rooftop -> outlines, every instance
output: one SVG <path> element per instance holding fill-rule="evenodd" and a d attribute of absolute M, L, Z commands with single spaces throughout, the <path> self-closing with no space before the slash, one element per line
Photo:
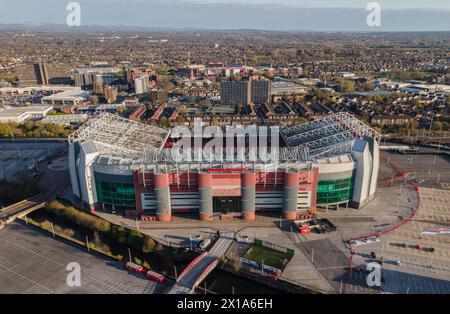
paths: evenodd
<path fill-rule="evenodd" d="M 281 130 L 281 134 L 288 147 L 293 148 L 303 148 L 308 150 L 310 159 L 316 159 L 326 157 L 332 155 L 344 153 L 350 151 L 358 138 L 365 137 L 373 138 L 380 142 L 381 135 L 376 131 L 349 113 L 339 112 L 305 124 L 287 128 Z"/>
<path fill-rule="evenodd" d="M 83 99 L 87 99 L 89 95 L 86 91 L 78 90 L 68 90 L 58 93 L 43 97 L 43 100 L 62 100 L 60 99 L 68 100 Z"/>
<path fill-rule="evenodd" d="M 89 120 L 76 131 L 69 136 L 69 142 L 82 142 L 93 141 L 96 145 L 100 152 L 112 155 L 119 155 L 138 156 L 143 157 L 147 151 L 157 151 L 161 150 L 169 135 L 169 131 L 156 127 L 133 121 L 108 113 L 102 113 L 97 117 Z"/>
<path fill-rule="evenodd" d="M 254 158 L 255 151 L 246 147 L 244 160 L 237 158 L 233 161 L 219 160 L 204 157 L 210 151 L 203 151 L 201 161 L 197 161 L 199 152 L 178 147 L 177 156 L 184 156 L 188 154 L 192 158 L 176 160 L 172 148 L 164 148 L 164 144 L 169 136 L 170 131 L 125 119 L 111 114 L 105 113 L 88 121 L 69 137 L 69 142 L 84 142 L 92 141 L 100 154 L 96 162 L 97 166 L 112 165 L 128 170 L 135 165 L 151 167 L 186 169 L 224 167 L 228 168 L 241 167 L 266 170 L 272 167 L 288 169 L 299 167 L 305 168 L 312 163 L 342 163 L 351 162 L 352 158 L 349 154 L 359 138 L 370 137 L 379 141 L 380 134 L 348 113 L 340 113 L 331 115 L 319 120 L 289 128 L 281 129 L 281 135 L 287 145 L 274 151 L 276 155 L 266 161 Z M 239 153 L 235 149 L 234 154 Z"/>
<path fill-rule="evenodd" d="M 8 118 L 9 117 L 18 117 L 24 114 L 40 113 L 44 113 L 49 111 L 52 110 L 52 106 L 32 106 L 28 107 L 18 107 L 4 108 L 0 108 L 0 117 Z"/>

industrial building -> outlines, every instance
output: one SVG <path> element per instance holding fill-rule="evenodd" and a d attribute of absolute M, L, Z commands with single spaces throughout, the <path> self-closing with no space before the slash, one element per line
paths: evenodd
<path fill-rule="evenodd" d="M 5 123 L 9 122 L 22 123 L 27 120 L 34 120 L 41 119 L 47 115 L 53 108 L 52 106 L 29 106 L 25 107 L 12 107 L 4 108 L 0 107 L 0 123 Z"/>
<path fill-rule="evenodd" d="M 53 94 L 42 98 L 41 101 L 43 105 L 62 106 L 69 106 L 69 107 L 78 105 L 82 105 L 89 97 L 89 92 L 83 91 L 78 88 L 71 88 L 73 89 L 68 89 L 64 91 Z"/>
<path fill-rule="evenodd" d="M 152 216 L 162 221 L 170 221 L 174 213 L 195 213 L 202 220 L 210 220 L 219 215 L 230 214 L 248 220 L 253 220 L 259 211 L 278 211 L 286 219 L 296 219 L 299 215 L 315 213 L 317 208 L 340 205 L 361 208 L 375 196 L 379 164 L 379 148 L 380 134 L 348 113 L 336 113 L 310 123 L 282 129 L 279 135 L 280 146 L 276 161 L 251 161 L 231 162 L 227 161 L 211 162 L 173 160 L 169 143 L 174 142 L 170 131 L 132 121 L 113 115 L 104 113 L 84 124 L 69 137 L 69 166 L 73 193 L 89 210 L 107 209 L 124 210 L 127 214 Z"/>

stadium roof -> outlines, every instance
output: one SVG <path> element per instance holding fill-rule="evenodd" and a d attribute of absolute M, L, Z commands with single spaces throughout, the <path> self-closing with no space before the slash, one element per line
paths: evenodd
<path fill-rule="evenodd" d="M 167 130 L 130 120 L 108 113 L 102 113 L 97 117 L 89 120 L 76 131 L 69 136 L 69 142 L 82 142 L 93 141 L 100 152 L 112 155 L 125 155 L 129 157 L 138 156 L 143 157 L 147 151 L 160 151 L 169 135 L 169 131 Z"/>
<path fill-rule="evenodd" d="M 293 148 L 303 148 L 308 150 L 309 159 L 316 159 L 329 156 L 335 154 L 342 154 L 351 150 L 357 138 L 369 137 L 374 139 L 379 142 L 381 137 L 379 133 L 349 113 L 339 112 L 305 124 L 282 129 L 281 134 L 288 147 Z"/>
<path fill-rule="evenodd" d="M 105 157 L 115 157 L 122 158 L 125 163 L 162 164 L 175 164 L 179 166 L 190 163 L 196 163 L 196 159 L 188 161 L 174 161 L 171 148 L 163 148 L 166 141 L 171 131 L 129 120 L 109 113 L 104 113 L 90 120 L 69 136 L 69 142 L 94 142 L 97 149 Z M 336 113 L 319 120 L 305 124 L 282 129 L 281 134 L 288 147 L 281 147 L 275 151 L 277 161 L 287 167 L 291 164 L 305 163 L 309 161 L 316 161 L 320 159 L 345 155 L 351 151 L 358 138 L 367 137 L 380 141 L 380 134 L 350 114 L 346 113 Z M 192 150 L 188 150 L 183 153 L 190 153 L 194 156 L 199 153 Z M 244 155 L 249 156 L 250 152 L 247 147 Z M 260 160 L 257 164 L 267 164 L 267 162 Z M 184 155 L 179 149 L 178 154 Z M 212 162 L 211 166 L 216 163 Z"/>

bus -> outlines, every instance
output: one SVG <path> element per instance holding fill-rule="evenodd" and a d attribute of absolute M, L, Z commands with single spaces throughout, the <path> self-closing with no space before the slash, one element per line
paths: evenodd
<path fill-rule="evenodd" d="M 149 279 L 156 282 L 161 283 L 165 281 L 165 277 L 161 274 L 158 273 L 151 270 L 148 270 L 146 274 Z"/>
<path fill-rule="evenodd" d="M 126 266 L 127 269 L 133 272 L 140 273 L 144 273 L 144 275 L 147 271 L 144 267 L 137 264 L 131 262 L 127 262 L 125 266 Z"/>

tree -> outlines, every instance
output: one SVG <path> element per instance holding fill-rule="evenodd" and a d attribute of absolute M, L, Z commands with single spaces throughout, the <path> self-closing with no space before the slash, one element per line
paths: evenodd
<path fill-rule="evenodd" d="M 447 131 L 450 129 L 450 123 L 446 121 L 443 121 L 441 122 L 442 126 L 442 130 Z"/>
<path fill-rule="evenodd" d="M 170 123 L 169 121 L 166 117 L 162 117 L 161 119 L 160 117 L 159 123 L 161 127 L 166 127 L 166 128 L 170 127 Z"/>
<path fill-rule="evenodd" d="M 63 231 L 63 234 L 68 237 L 69 237 L 69 238 L 74 236 L 75 232 L 73 230 L 69 228 L 65 228 Z"/>
<path fill-rule="evenodd" d="M 342 79 L 340 78 L 336 80 L 336 83 L 339 91 L 345 93 L 353 93 L 355 89 L 355 85 L 354 81 L 350 80 Z"/>
<path fill-rule="evenodd" d="M 218 125 L 218 121 L 216 117 L 212 117 L 210 124 L 213 126 L 214 126 Z"/>
<path fill-rule="evenodd" d="M 419 126 L 419 122 L 418 121 L 414 119 L 415 120 L 412 120 L 409 126 L 411 130 L 417 130 Z"/>
<path fill-rule="evenodd" d="M 54 137 L 65 138 L 69 136 L 75 129 L 71 126 L 65 126 L 52 123 L 47 123 L 27 121 L 21 124 L 15 123 L 0 123 L 0 137 L 34 137 L 38 138 L 47 137 Z"/>
<path fill-rule="evenodd" d="M 123 255 L 117 254 L 119 255 L 116 255 L 117 260 L 121 262 L 123 259 L 124 258 Z"/>
<path fill-rule="evenodd" d="M 128 244 L 132 247 L 138 250 L 142 250 L 144 242 L 144 235 L 142 235 L 139 231 L 135 230 L 131 230 L 131 231 L 128 236 Z"/>
<path fill-rule="evenodd" d="M 51 222 L 50 222 L 47 220 L 46 220 L 40 223 L 40 225 L 41 229 L 49 231 L 52 231 L 52 226 Z"/>
<path fill-rule="evenodd" d="M 168 69 L 168 65 L 164 63 L 160 63 L 160 64 L 155 65 L 154 69 L 156 74 L 161 75 L 168 75 L 169 73 Z"/>
<path fill-rule="evenodd" d="M 374 85 L 368 82 L 366 82 L 362 84 L 362 89 L 365 91 L 369 91 L 374 90 L 375 86 L 374 88 Z"/>
<path fill-rule="evenodd" d="M 434 121 L 436 122 L 433 122 L 432 127 L 433 130 L 437 130 L 437 131 L 441 130 L 443 126 L 441 122 L 438 121 Z"/>
<path fill-rule="evenodd" d="M 418 108 L 418 109 L 422 109 L 423 107 L 422 103 L 417 99 L 415 99 L 412 101 L 412 105 Z"/>
<path fill-rule="evenodd" d="M 242 268 L 243 266 L 241 260 L 239 258 L 235 258 L 232 263 L 233 267 L 235 271 L 235 272 L 239 272 Z"/>
<path fill-rule="evenodd" d="M 308 122 L 305 118 L 301 117 L 297 117 L 299 118 L 295 118 L 293 121 L 293 125 L 297 125 L 304 124 Z"/>
<path fill-rule="evenodd" d="M 156 247 L 156 243 L 153 238 L 149 237 L 151 236 L 146 235 L 144 241 L 144 245 L 142 250 L 144 253 L 148 253 L 152 252 L 155 248 Z"/>
<path fill-rule="evenodd" d="M 241 104 L 237 104 L 235 107 L 235 113 L 236 115 L 240 115 L 242 111 L 242 106 Z"/>

